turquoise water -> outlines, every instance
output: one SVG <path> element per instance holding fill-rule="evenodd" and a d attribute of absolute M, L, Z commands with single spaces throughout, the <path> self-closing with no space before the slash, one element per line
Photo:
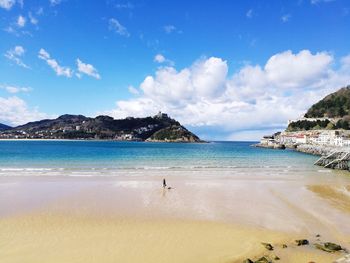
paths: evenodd
<path fill-rule="evenodd" d="M 0 175 L 6 175 L 14 173 L 19 174 L 23 172 L 30 173 L 56 174 L 65 171 L 92 171 L 96 173 L 103 171 L 112 173 L 117 170 L 150 169 L 228 169 L 232 170 L 250 168 L 292 169 L 313 170 L 318 169 L 312 165 L 317 157 L 288 150 L 274 150 L 251 147 L 252 142 L 215 142 L 203 144 L 171 143 L 120 142 L 106 141 L 0 141 Z"/>

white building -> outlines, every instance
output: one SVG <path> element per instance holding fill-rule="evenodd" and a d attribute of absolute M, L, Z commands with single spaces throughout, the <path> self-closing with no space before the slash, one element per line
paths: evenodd
<path fill-rule="evenodd" d="M 308 143 L 308 136 L 305 134 L 298 134 L 300 135 L 296 135 L 295 138 L 295 143 L 298 144 L 304 144 Z"/>

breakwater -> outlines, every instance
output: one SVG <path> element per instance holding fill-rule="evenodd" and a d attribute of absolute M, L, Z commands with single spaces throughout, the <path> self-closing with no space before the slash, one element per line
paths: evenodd
<path fill-rule="evenodd" d="M 324 145 L 304 144 L 287 144 L 285 145 L 278 142 L 268 143 L 269 144 L 259 143 L 252 146 L 257 147 L 273 149 L 284 149 L 288 148 L 300 152 L 310 154 L 318 156 L 322 156 L 325 161 L 321 163 L 315 163 L 315 164 L 323 166 L 327 168 L 339 169 L 344 170 L 349 170 L 349 163 L 348 163 L 350 152 L 350 147 L 344 147 Z M 327 156 L 334 156 L 331 158 Z"/>

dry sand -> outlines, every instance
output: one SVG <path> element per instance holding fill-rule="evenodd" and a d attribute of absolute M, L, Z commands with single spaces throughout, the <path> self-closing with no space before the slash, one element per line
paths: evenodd
<path fill-rule="evenodd" d="M 309 248 L 297 248 L 291 244 L 296 237 L 290 234 L 229 224 L 198 221 L 178 220 L 143 220 L 111 218 L 85 217 L 53 214 L 49 215 L 38 214 L 36 215 L 0 220 L 0 254 L 1 262 L 25 262 L 29 263 L 46 262 L 167 262 L 219 263 L 224 262 L 241 262 L 243 258 L 269 254 L 259 242 L 263 241 L 278 244 L 287 243 L 290 248 L 283 249 L 278 245 L 273 253 L 282 258 L 281 262 L 330 262 L 340 256 L 317 251 Z"/>
<path fill-rule="evenodd" d="M 160 177 L 126 178 L 88 178 L 0 177 L 0 263 L 75 262 L 171 262 L 207 263 L 239 262 L 248 257 L 253 259 L 274 253 L 282 259 L 278 262 L 332 262 L 336 259 L 342 257 L 342 253 L 332 254 L 314 249 L 312 243 L 316 241 L 315 234 L 321 234 L 322 241 L 333 241 L 349 249 L 350 233 L 350 212 L 347 208 L 349 188 L 349 178 L 343 177 L 330 183 L 327 176 L 305 181 L 295 180 L 288 177 L 275 179 L 269 178 L 209 178 L 191 177 L 168 177 L 168 182 L 176 189 L 163 191 L 160 187 L 162 181 Z M 296 247 L 294 239 L 306 238 L 312 241 L 310 246 Z M 260 242 L 268 242 L 273 244 L 276 249 L 269 253 Z M 280 247 L 284 243 L 289 247 L 284 249 Z M 348 192 L 338 193 L 338 188 Z"/>

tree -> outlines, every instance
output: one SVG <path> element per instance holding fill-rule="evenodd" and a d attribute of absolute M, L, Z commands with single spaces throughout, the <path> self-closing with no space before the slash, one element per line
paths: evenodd
<path fill-rule="evenodd" d="M 326 127 L 327 130 L 332 130 L 336 127 L 335 126 L 333 123 L 329 122 Z"/>

